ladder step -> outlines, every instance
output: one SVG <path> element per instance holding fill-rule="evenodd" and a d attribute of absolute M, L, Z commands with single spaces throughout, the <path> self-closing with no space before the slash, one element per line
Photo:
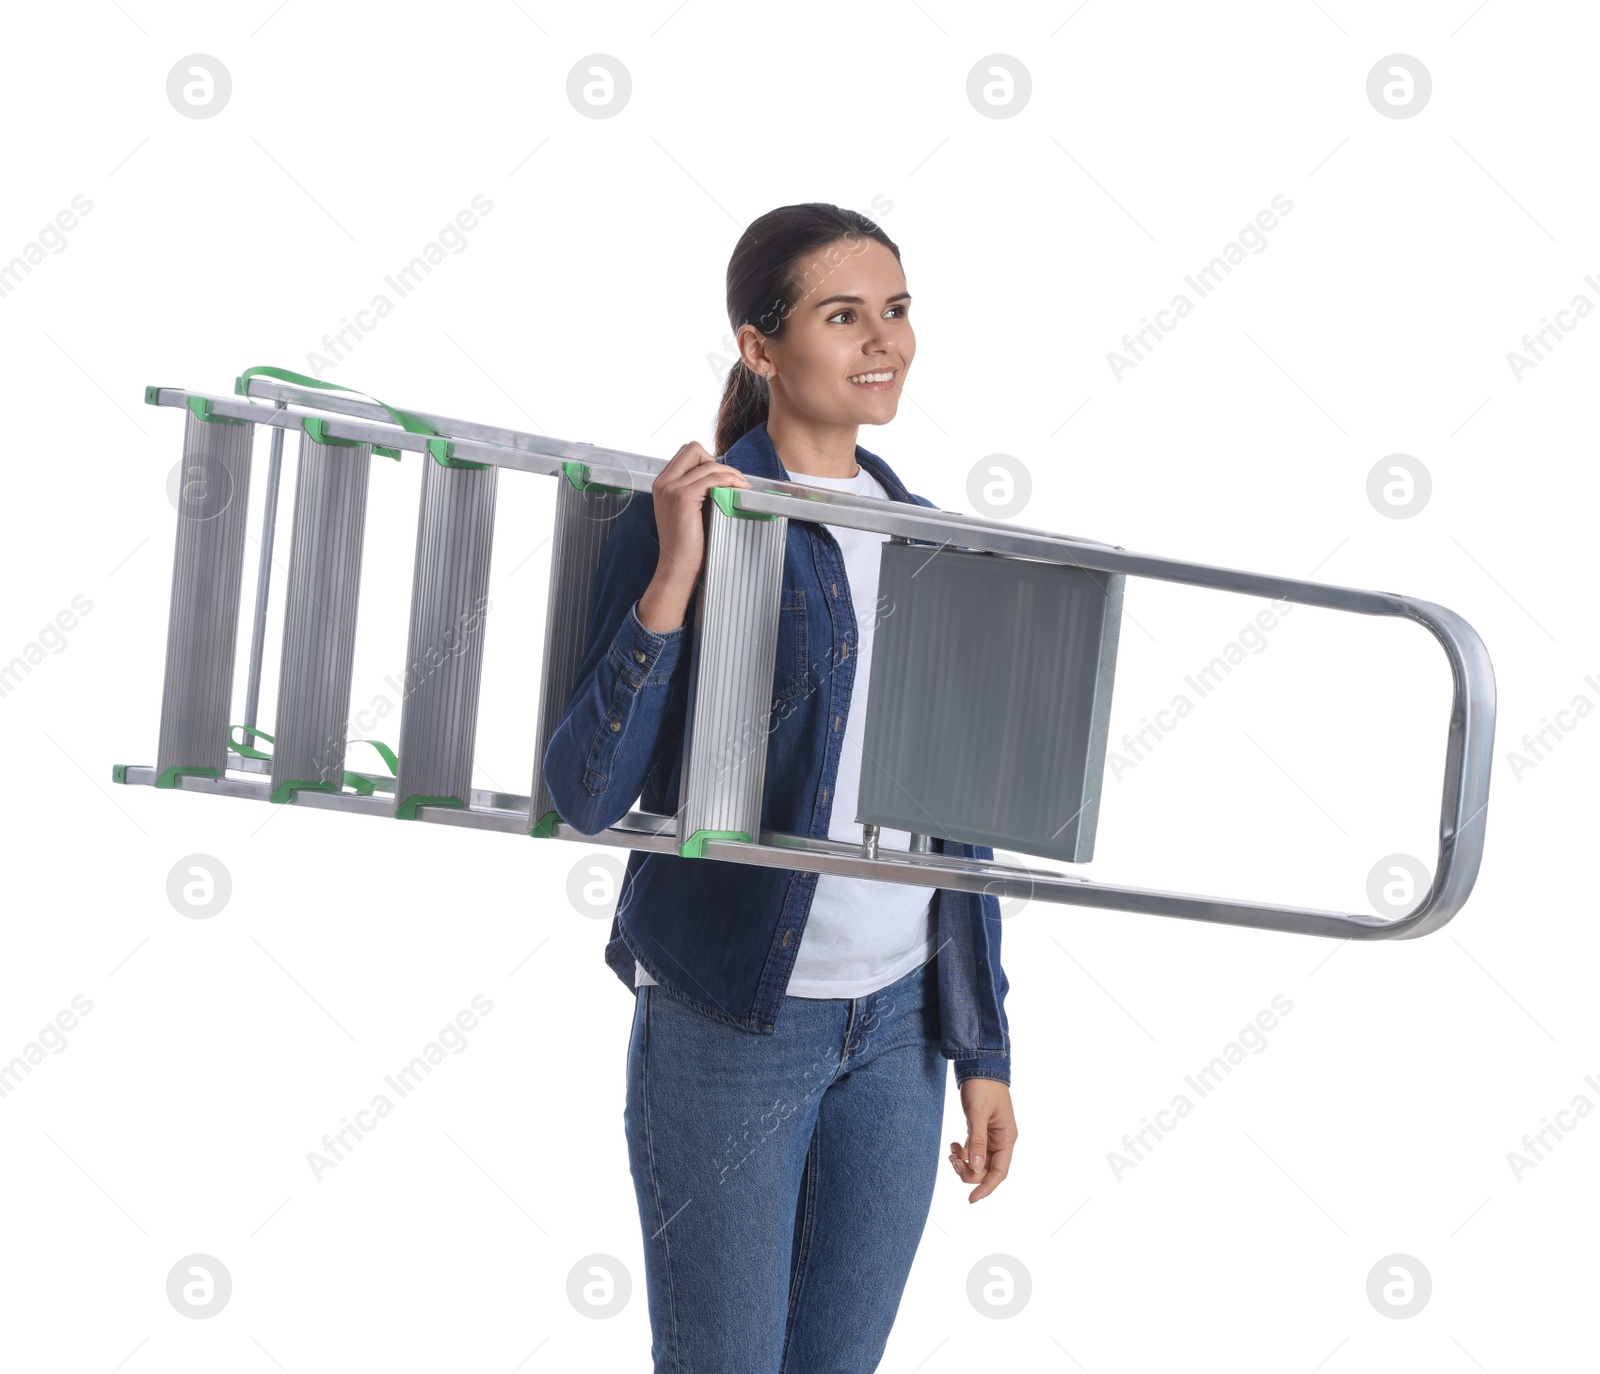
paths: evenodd
<path fill-rule="evenodd" d="M 199 403 L 186 409 L 179 506 L 155 785 L 170 789 L 182 775 L 222 778 L 225 772 L 231 695 L 238 623 L 252 450 L 256 426 L 252 422 L 209 417 L 209 407 Z"/>
<path fill-rule="evenodd" d="M 544 778 L 543 759 L 551 738 L 564 716 L 587 648 L 587 630 L 601 555 L 620 515 L 632 499 L 651 501 L 650 494 L 575 481 L 570 466 L 566 477 L 559 479 L 550 567 L 539 717 L 529 809 L 530 834 L 549 836 L 560 818 Z"/>
<path fill-rule="evenodd" d="M 287 802 L 300 790 L 338 792 L 343 780 L 371 453 L 370 444 L 322 443 L 301 432 L 271 774 L 271 801 Z"/>
<path fill-rule="evenodd" d="M 880 556 L 879 597 L 889 609 L 876 622 L 864 729 L 857 821 L 1084 864 L 1093 858 L 1123 596 L 1125 575 L 1024 559 L 886 541 Z"/>
<path fill-rule="evenodd" d="M 713 488 L 706 504 L 706 555 L 693 630 L 677 819 L 679 854 L 699 858 L 708 839 L 759 839 L 787 528 L 786 517 L 739 511 L 732 488 Z"/>
<path fill-rule="evenodd" d="M 397 818 L 413 819 L 419 805 L 468 807 L 471 803 L 472 776 L 498 472 L 498 467 L 446 466 L 433 457 L 425 458 L 414 571 L 395 797 Z"/>

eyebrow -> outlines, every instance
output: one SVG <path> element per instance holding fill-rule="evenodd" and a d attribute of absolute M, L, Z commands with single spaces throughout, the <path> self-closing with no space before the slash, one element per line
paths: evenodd
<path fill-rule="evenodd" d="M 835 295 L 818 302 L 816 308 L 821 308 L 830 304 L 840 302 L 860 305 L 865 304 L 864 298 L 856 295 Z M 891 304 L 903 300 L 909 301 L 912 297 L 908 291 L 902 291 L 887 298 L 885 304 Z"/>

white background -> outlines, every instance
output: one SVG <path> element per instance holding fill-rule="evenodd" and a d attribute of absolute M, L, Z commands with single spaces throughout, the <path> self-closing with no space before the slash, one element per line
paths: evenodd
<path fill-rule="evenodd" d="M 181 451 L 181 413 L 140 403 L 147 383 L 221 394 L 253 363 L 296 368 L 480 193 L 494 209 L 325 376 L 400 404 L 663 457 L 710 432 L 728 356 L 722 274 L 742 227 L 774 205 L 825 199 L 875 216 L 902 249 L 920 345 L 898 419 L 860 440 L 944 508 L 970 511 L 968 478 L 1004 454 L 1033 484 L 1021 522 L 1193 561 L 1413 595 L 1460 612 L 1489 645 L 1500 706 L 1484 865 L 1469 904 L 1425 940 L 1353 944 L 1040 902 L 1009 909 L 1004 935 L 1020 1138 L 1009 1180 L 975 1208 L 946 1167 L 882 1369 L 1157 1370 L 1213 1360 L 1245 1370 L 1514 1370 L 1590 1358 L 1597 1125 L 1586 1116 L 1519 1175 L 1510 1154 L 1578 1097 L 1599 1104 L 1593 897 L 1577 859 L 1593 828 L 1593 709 L 1529 767 L 1523 737 L 1600 688 L 1588 546 L 1593 506 L 1595 315 L 1519 377 L 1506 355 L 1580 293 L 1599 305 L 1592 68 L 1600 27 L 1583 5 L 1357 4 L 784 5 L 212 5 L 100 0 L 9 15 L 0 263 L 20 254 L 80 194 L 93 208 L 0 299 L 8 436 L 2 660 L 28 665 L 0 699 L 9 866 L 0 984 L 0 1065 L 81 998 L 93 1005 L 0 1099 L 6 1206 L 0 1363 L 71 1371 L 648 1367 L 641 1239 L 620 1114 L 632 1002 L 601 958 L 615 890 L 595 909 L 568 898 L 619 852 L 111 785 L 112 763 L 154 763 L 176 515 L 166 485 Z M 1394 852 L 1434 865 L 1450 684 L 1440 649 L 1420 625 L 1297 607 L 1219 691 L 1106 792 L 1092 879 L 1366 912 L 1371 868 Z M 545 610 L 551 483 L 502 476 L 476 782 L 527 791 Z M 1135 730 L 1253 618 L 1262 601 L 1130 581 L 1111 737 Z M 353 700 L 369 703 L 402 668 L 419 464 L 374 467 Z M 479 993 L 494 1003 L 466 1044 L 320 1180 L 307 1157 Z M 1294 209 L 1143 363 L 1116 376 L 1106 357 L 1281 193 Z M 1260 1048 L 1130 1169 L 1112 1156 L 1278 995 L 1293 1003 Z M 1397 52 L 1427 66 L 1433 95 L 1413 118 L 1384 118 L 1366 97 L 1368 70 Z M 190 1321 L 166 1298 L 167 1273 L 195 1253 L 227 1266 L 234 1292 L 216 1317 Z M 190 53 L 225 64 L 233 93 L 214 118 L 184 118 L 166 97 L 168 71 Z M 567 98 L 568 71 L 592 53 L 627 67 L 632 97 L 612 118 L 584 118 Z M 1008 118 L 988 118 L 967 99 L 968 72 L 993 54 L 1029 71 L 1032 96 Z M 1432 1275 L 1428 1305 L 1400 1320 L 1368 1301 L 1368 1271 L 1398 1252 Z M 1367 475 L 1393 453 L 1427 468 L 1432 498 L 1408 519 L 1375 508 Z M 202 920 L 168 902 L 168 872 L 194 854 L 230 875 L 230 901 Z M 591 1255 L 633 1284 L 620 1314 L 595 1321 L 568 1299 L 569 1274 Z M 969 1273 L 987 1257 L 1031 1282 L 1032 1300 L 1004 1321 L 967 1300 Z M 243 596 L 252 604 L 266 435 L 259 435 Z M 281 580 L 292 504 L 292 443 L 277 541 Z M 78 596 L 93 606 L 59 637 L 44 631 Z M 282 597 L 268 637 L 268 723 Z M 946 1138 L 965 1135 L 952 1082 Z"/>

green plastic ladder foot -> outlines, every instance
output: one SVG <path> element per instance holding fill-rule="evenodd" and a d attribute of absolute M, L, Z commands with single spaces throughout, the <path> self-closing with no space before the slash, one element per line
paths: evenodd
<path fill-rule="evenodd" d="M 695 832 L 680 846 L 679 852 L 682 857 L 704 858 L 704 844 L 710 840 L 726 840 L 751 843 L 753 838 L 747 832 L 732 830 L 717 830 L 703 829 Z"/>
<path fill-rule="evenodd" d="M 292 801 L 298 791 L 313 791 L 338 794 L 342 789 L 342 783 L 305 780 L 290 780 L 273 790 L 268 798 L 271 803 L 282 804 Z"/>
<path fill-rule="evenodd" d="M 154 786 L 163 789 L 176 788 L 178 779 L 183 776 L 205 777 L 216 780 L 220 775 L 215 767 L 195 767 L 173 766 L 163 772 L 155 781 Z"/>

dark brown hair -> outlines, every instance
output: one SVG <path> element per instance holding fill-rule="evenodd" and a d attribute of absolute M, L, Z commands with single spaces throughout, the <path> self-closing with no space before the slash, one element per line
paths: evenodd
<path fill-rule="evenodd" d="M 768 337 L 780 336 L 785 319 L 817 283 L 812 270 L 825 274 L 833 264 L 824 253 L 812 264 L 803 259 L 843 240 L 842 253 L 860 253 L 870 238 L 880 242 L 900 258 L 899 249 L 878 224 L 862 214 L 827 203 L 812 202 L 780 207 L 768 212 L 749 224 L 729 260 L 726 282 L 727 310 L 735 340 L 742 324 L 752 324 Z M 736 358 L 726 380 L 716 420 L 714 457 L 722 457 L 741 436 L 767 419 L 770 397 L 767 380 L 748 367 L 741 357 Z"/>

